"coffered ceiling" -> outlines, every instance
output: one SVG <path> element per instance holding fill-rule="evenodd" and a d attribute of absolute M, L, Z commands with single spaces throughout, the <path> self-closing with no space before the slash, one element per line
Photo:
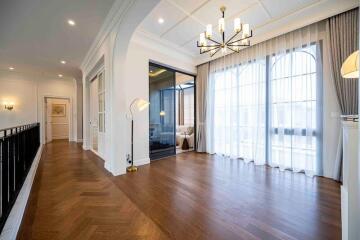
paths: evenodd
<path fill-rule="evenodd" d="M 198 39 L 199 33 L 204 31 L 206 24 L 213 24 L 214 32 L 217 28 L 217 22 L 221 14 L 219 10 L 220 6 L 226 6 L 225 18 L 226 22 L 226 32 L 232 32 L 233 26 L 233 18 L 240 17 L 243 22 L 249 23 L 254 33 L 254 37 L 252 43 L 259 42 L 317 21 L 358 6 L 358 0 L 162 0 L 144 20 L 138 30 L 148 34 L 152 34 L 161 40 L 173 43 L 181 47 L 194 57 L 199 57 L 199 51 L 196 47 L 196 42 Z M 161 24 L 158 22 L 159 17 L 165 21 Z"/>

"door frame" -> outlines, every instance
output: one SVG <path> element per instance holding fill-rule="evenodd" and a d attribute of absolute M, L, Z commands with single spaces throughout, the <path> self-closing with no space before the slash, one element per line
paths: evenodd
<path fill-rule="evenodd" d="M 105 139 L 104 143 L 104 151 L 103 155 L 99 152 L 92 149 L 91 131 L 90 120 L 90 109 L 91 105 L 90 94 L 90 86 L 92 81 L 97 78 L 100 73 L 103 72 L 105 77 L 104 79 L 105 83 L 105 111 L 106 113 L 107 93 L 107 84 L 106 82 L 107 76 L 104 63 L 103 58 L 102 58 L 83 80 L 83 102 L 88 104 L 84 104 L 83 109 L 83 115 L 84 113 L 83 121 L 84 119 L 83 126 L 83 150 L 89 150 L 99 157 L 101 159 L 105 159 L 106 151 L 107 150 L 106 132 L 98 132 L 98 138 L 102 133 Z M 105 114 L 105 125 L 106 123 L 107 114 Z M 99 146 L 99 140 L 98 141 Z"/>
<path fill-rule="evenodd" d="M 102 71 L 98 71 L 89 81 L 89 120 L 88 124 L 89 128 L 89 150 L 93 152 L 95 154 L 100 157 L 99 150 L 99 136 L 100 132 L 99 131 L 99 127 L 97 127 L 97 149 L 96 151 L 93 147 L 93 139 L 94 139 L 92 135 L 93 131 L 92 122 L 92 118 L 91 114 L 92 112 L 91 107 L 92 109 L 91 91 L 91 85 L 95 80 L 100 81 L 98 80 L 98 76 L 101 72 Z M 96 90 L 96 96 L 97 100 L 98 101 L 98 87 Z M 97 118 L 99 114 L 100 113 L 97 113 Z M 99 103 L 97 102 L 97 104 Z"/>
<path fill-rule="evenodd" d="M 41 138 L 43 143 L 46 144 L 47 132 L 47 119 L 46 104 L 46 99 L 64 99 L 69 101 L 69 111 L 68 109 L 69 115 L 69 127 L 68 132 L 69 130 L 68 137 L 68 142 L 72 141 L 73 137 L 73 111 L 73 102 L 72 97 L 67 96 L 47 95 L 43 95 L 41 99 L 42 105 L 42 116 L 40 125 L 41 133 Z"/>
<path fill-rule="evenodd" d="M 175 74 L 176 74 L 176 72 L 180 73 L 194 77 L 194 152 L 197 148 L 197 143 L 196 139 L 197 129 L 197 114 L 196 116 L 197 108 L 196 97 L 197 81 L 197 77 L 196 75 L 176 68 L 165 64 L 163 64 L 150 60 L 148 64 L 149 68 L 151 66 L 162 68 Z M 150 152 L 150 138 L 149 141 L 149 156 L 151 161 L 158 160 L 167 157 L 169 155 L 163 156 L 161 154 L 154 156 L 156 158 L 152 158 Z M 176 155 L 176 121 L 174 121 L 175 126 L 174 129 L 175 152 L 172 156 Z M 176 119 L 176 106 L 174 106 L 175 111 L 174 112 L 174 119 Z M 148 101 L 150 102 L 150 87 L 149 90 L 149 97 Z M 176 86 L 176 77 L 174 77 L 175 85 L 173 86 Z M 174 97 L 174 105 L 176 105 L 176 101 Z M 150 117 L 149 119 L 149 128 L 150 126 Z M 149 109 L 149 117 L 150 115 L 150 107 Z M 149 87 L 150 85 L 150 80 L 149 82 Z"/>

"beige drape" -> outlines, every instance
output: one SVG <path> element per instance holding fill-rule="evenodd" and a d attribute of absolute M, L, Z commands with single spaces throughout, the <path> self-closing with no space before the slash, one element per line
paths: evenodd
<path fill-rule="evenodd" d="M 177 92 L 178 94 L 178 109 L 177 107 L 178 111 L 178 125 L 184 125 L 184 94 L 183 90 L 181 90 Z"/>
<path fill-rule="evenodd" d="M 358 12 L 358 8 L 335 16 L 328 19 L 326 23 L 327 36 L 329 43 L 329 50 L 331 73 L 336 91 L 338 101 L 342 114 L 348 115 L 358 114 L 358 79 L 345 79 L 341 77 L 340 70 L 343 62 L 350 54 L 359 49 L 358 37 L 359 31 Z M 333 173 L 333 179 L 337 180 L 341 180 L 342 152 L 342 135 L 340 130 L 338 145 L 338 152 L 336 156 Z"/>
<path fill-rule="evenodd" d="M 206 119 L 207 103 L 207 99 L 209 72 L 209 63 L 204 63 L 206 64 L 199 65 L 197 68 L 196 91 L 196 116 L 197 120 L 196 123 L 197 128 L 196 137 L 196 148 L 198 152 L 206 152 Z"/>
<path fill-rule="evenodd" d="M 330 52 L 330 60 L 334 82 L 342 114 L 358 114 L 358 79 L 345 79 L 341 77 L 340 70 L 343 62 L 350 54 L 359 49 L 358 42 L 358 8 L 335 16 L 328 19 L 327 26 L 329 36 Z"/>

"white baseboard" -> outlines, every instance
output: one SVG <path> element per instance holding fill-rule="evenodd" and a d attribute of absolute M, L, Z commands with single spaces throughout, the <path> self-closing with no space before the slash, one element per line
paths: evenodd
<path fill-rule="evenodd" d="M 103 156 L 102 157 L 100 153 L 90 148 L 89 150 L 97 156 L 102 160 L 105 161 L 104 157 Z"/>
<path fill-rule="evenodd" d="M 69 139 L 69 141 L 72 141 L 72 139 L 65 135 L 63 136 L 53 136 L 52 139 L 55 140 L 60 140 Z"/>
<path fill-rule="evenodd" d="M 111 168 L 108 162 L 105 162 L 104 167 L 107 171 L 111 172 Z"/>
<path fill-rule="evenodd" d="M 116 171 L 114 171 L 111 167 L 111 165 L 107 162 L 105 162 L 104 166 L 106 170 L 112 174 L 113 176 L 117 176 L 121 175 L 126 174 L 126 169 L 119 169 Z"/>
<path fill-rule="evenodd" d="M 82 143 L 83 141 L 83 139 L 77 139 L 77 141 L 75 142 Z"/>
<path fill-rule="evenodd" d="M 0 240 L 12 240 L 16 239 L 17 234 L 21 224 L 22 218 L 24 214 L 26 206 L 34 180 L 41 156 L 43 148 L 43 145 L 41 144 L 36 155 L 34 160 L 23 185 L 20 191 L 13 207 L 9 215 L 0 236 Z"/>
<path fill-rule="evenodd" d="M 135 159 L 134 161 L 134 165 L 137 166 L 145 165 L 150 163 L 150 158 L 145 158 L 141 159 Z"/>
<path fill-rule="evenodd" d="M 90 150 L 90 146 L 87 146 L 84 142 L 82 146 L 83 150 Z"/>

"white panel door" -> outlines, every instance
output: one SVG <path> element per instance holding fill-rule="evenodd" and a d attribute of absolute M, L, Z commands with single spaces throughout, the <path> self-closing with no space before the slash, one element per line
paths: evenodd
<path fill-rule="evenodd" d="M 98 152 L 98 130 L 99 132 L 98 123 L 98 114 L 99 110 L 98 95 L 98 78 L 95 78 L 90 84 L 90 133 L 91 149 L 94 151 Z"/>

